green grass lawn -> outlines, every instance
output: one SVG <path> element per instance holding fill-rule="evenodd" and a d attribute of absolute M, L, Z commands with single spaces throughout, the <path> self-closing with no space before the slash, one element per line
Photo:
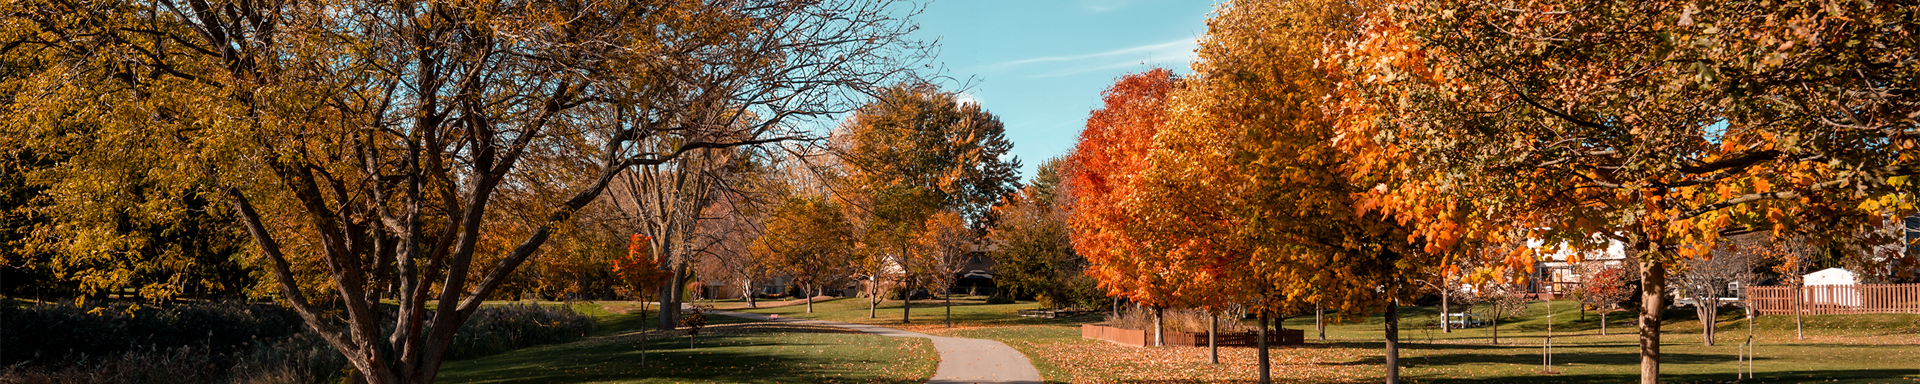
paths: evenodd
<path fill-rule="evenodd" d="M 1552 368 L 1558 375 L 1540 375 L 1542 346 L 1549 332 L 1548 302 L 1533 302 L 1525 315 L 1503 320 L 1499 326 L 1500 344 L 1492 344 L 1493 327 L 1462 329 L 1445 334 L 1437 328 L 1438 310 L 1433 307 L 1402 307 L 1402 359 L 1410 366 L 1401 373 L 1417 382 L 1605 383 L 1636 380 L 1639 362 L 1636 314 L 1624 311 L 1609 314 L 1609 335 L 1599 335 L 1600 317 L 1591 311 L 1583 318 L 1573 302 L 1552 302 L 1551 326 L 1555 348 Z M 1920 381 L 1920 315 L 1902 314 L 1805 316 L 1806 340 L 1796 338 L 1792 316 L 1763 316 L 1753 321 L 1753 337 L 1759 349 L 1753 368 L 1761 382 L 1825 381 L 1871 383 Z M 1731 309 L 1717 318 L 1716 346 L 1705 346 L 1700 320 L 1692 309 L 1671 309 L 1663 314 L 1661 371 L 1664 382 L 1710 382 L 1734 380 L 1739 346 L 1749 336 L 1746 318 Z M 1328 326 L 1328 341 L 1311 343 L 1379 349 L 1384 339 L 1379 315 L 1361 322 Z M 1312 317 L 1291 319 L 1283 324 L 1290 328 L 1307 330 L 1310 341 L 1315 337 Z M 1352 363 L 1376 366 L 1384 361 L 1376 354 Z"/>
<path fill-rule="evenodd" d="M 938 358 L 924 340 L 887 338 L 793 325 L 747 325 L 734 318 L 714 316 L 715 322 L 735 324 L 688 349 L 683 334 L 649 332 L 650 368 L 637 367 L 639 338 L 632 330 L 652 327 L 652 317 L 606 312 L 602 303 L 574 303 L 576 310 L 601 320 L 600 336 L 573 343 L 537 347 L 479 359 L 449 363 L 442 378 L 451 382 L 913 382 L 929 377 Z M 901 301 L 885 301 L 870 319 L 865 298 L 818 301 L 809 315 L 804 305 L 742 310 L 791 317 L 883 325 L 949 336 L 1000 340 L 1028 355 L 1047 382 L 1237 382 L 1255 377 L 1251 348 L 1223 348 L 1223 365 L 1206 364 L 1205 348 L 1139 348 L 1079 338 L 1078 324 L 1102 321 L 1100 314 L 1064 319 L 1021 318 L 1014 311 L 1038 307 L 1034 303 L 985 304 L 981 297 L 954 300 L 955 329 L 944 328 L 942 301 L 914 301 L 912 324 L 901 323 Z M 1547 302 L 1536 302 L 1523 314 L 1500 321 L 1500 344 L 1491 343 L 1491 327 L 1439 332 L 1436 307 L 1402 307 L 1402 376 L 1414 383 L 1603 383 L 1635 381 L 1638 373 L 1637 331 L 1631 311 L 1610 314 L 1610 335 L 1599 335 L 1599 315 L 1590 311 L 1584 319 L 1572 302 L 1552 302 L 1555 375 L 1540 375 L 1541 349 L 1549 325 Z M 1805 316 L 1806 339 L 1796 339 L 1792 316 L 1766 316 L 1753 321 L 1759 356 L 1754 365 L 1761 382 L 1920 383 L 1920 314 Z M 1325 341 L 1316 340 L 1312 317 L 1289 318 L 1283 323 L 1286 328 L 1307 330 L 1306 346 L 1274 350 L 1275 372 L 1281 382 L 1378 382 L 1383 370 L 1381 318 L 1375 314 L 1352 323 L 1331 323 Z M 1703 346 L 1700 323 L 1690 309 L 1667 311 L 1662 344 L 1664 382 L 1733 382 L 1737 345 L 1748 336 L 1745 319 L 1731 311 L 1719 318 L 1718 346 Z"/>
<path fill-rule="evenodd" d="M 931 377 L 939 358 L 928 340 L 917 338 L 895 338 L 864 334 L 834 328 L 750 321 L 726 316 L 708 316 L 711 325 L 695 338 L 691 348 L 685 333 L 652 331 L 656 312 L 623 314 L 604 311 L 601 303 L 574 303 L 575 309 L 602 321 L 596 336 L 570 343 L 533 347 L 475 359 L 447 363 L 440 374 L 439 381 L 451 383 L 564 383 L 585 382 L 608 383 L 836 383 L 920 383 Z M 641 348 L 645 347 L 647 366 L 641 367 Z"/>
<path fill-rule="evenodd" d="M 1441 332 L 1436 328 L 1438 308 L 1402 307 L 1402 377 L 1417 383 L 1608 383 L 1637 381 L 1639 360 L 1635 319 L 1631 312 L 1615 312 L 1609 316 L 1611 335 L 1599 335 L 1599 315 L 1590 312 L 1585 320 L 1570 302 L 1553 302 L 1554 375 L 1541 375 L 1541 343 L 1546 339 L 1548 322 L 1546 302 L 1535 302 L 1526 314 L 1501 321 L 1500 344 L 1491 344 L 1491 327 Z M 1792 316 L 1764 316 L 1753 322 L 1759 355 L 1753 366 L 1760 379 L 1747 382 L 1799 382 L 1904 383 L 1920 382 L 1920 314 L 1805 316 L 1807 340 L 1795 339 Z M 1223 365 L 1207 365 L 1205 348 L 1140 348 L 1082 339 L 1076 327 L 1039 324 L 937 331 L 942 335 L 1000 340 L 1026 353 L 1049 382 L 1127 382 L 1132 381 L 1207 382 L 1251 380 L 1255 375 L 1251 348 L 1223 348 Z M 1287 319 L 1285 328 L 1306 330 L 1309 340 L 1306 346 L 1274 350 L 1275 374 L 1283 382 L 1364 382 L 1380 380 L 1384 364 L 1381 319 L 1377 314 L 1353 323 L 1329 325 L 1327 341 L 1317 341 L 1312 317 Z M 1735 379 L 1737 345 L 1748 336 L 1745 319 L 1731 312 L 1719 318 L 1718 345 L 1704 346 L 1698 320 L 1690 309 L 1674 309 L 1665 314 L 1662 349 L 1662 380 L 1669 382 L 1729 382 Z"/>

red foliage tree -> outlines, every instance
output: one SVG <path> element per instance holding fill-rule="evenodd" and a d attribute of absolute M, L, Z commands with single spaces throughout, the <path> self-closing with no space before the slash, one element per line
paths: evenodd
<path fill-rule="evenodd" d="M 646 294 L 657 290 L 670 275 L 665 258 L 659 257 L 652 251 L 650 237 L 634 233 L 630 239 L 628 254 L 623 257 L 618 257 L 610 262 L 614 274 L 620 281 L 617 290 L 623 295 L 642 302 L 643 319 L 646 308 Z"/>
<path fill-rule="evenodd" d="M 1612 311 L 1614 306 L 1628 299 L 1634 292 L 1627 286 L 1629 279 L 1625 270 L 1617 267 L 1610 267 L 1604 269 L 1583 281 L 1580 288 L 1582 292 L 1581 301 L 1585 304 L 1594 306 L 1599 310 L 1601 318 L 1601 335 L 1607 334 L 1607 324 L 1606 314 Z"/>
<path fill-rule="evenodd" d="M 1104 106 L 1092 112 L 1076 146 L 1069 156 L 1066 179 L 1073 192 L 1070 198 L 1073 206 L 1068 219 L 1073 247 L 1091 263 L 1086 272 L 1097 279 L 1109 296 L 1121 297 L 1158 308 L 1173 305 L 1175 277 L 1158 271 L 1168 270 L 1165 260 L 1146 250 L 1151 242 L 1137 209 L 1143 186 L 1141 177 L 1149 165 L 1149 153 L 1154 146 L 1153 138 L 1166 122 L 1165 106 L 1174 90 L 1181 87 L 1181 80 L 1167 69 L 1154 69 L 1146 72 L 1124 76 L 1103 92 Z"/>

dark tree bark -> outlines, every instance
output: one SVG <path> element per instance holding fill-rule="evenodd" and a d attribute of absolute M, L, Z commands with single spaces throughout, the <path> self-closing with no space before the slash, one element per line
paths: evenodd
<path fill-rule="evenodd" d="M 1384 330 L 1386 341 L 1385 361 L 1387 370 L 1386 383 L 1393 384 L 1399 383 L 1399 318 L 1397 309 L 1398 305 L 1397 301 L 1390 300 L 1385 311 L 1384 320 Z"/>
<path fill-rule="evenodd" d="M 1258 348 L 1257 354 L 1259 375 L 1259 383 L 1264 384 L 1271 384 L 1271 366 L 1269 356 L 1269 349 L 1267 325 L 1267 315 L 1263 310 L 1258 316 L 1257 332 L 1258 342 L 1257 340 Z"/>
<path fill-rule="evenodd" d="M 1208 343 L 1210 362 L 1212 364 L 1219 364 L 1219 357 L 1216 336 L 1218 329 L 1218 314 L 1210 311 L 1209 316 Z"/>

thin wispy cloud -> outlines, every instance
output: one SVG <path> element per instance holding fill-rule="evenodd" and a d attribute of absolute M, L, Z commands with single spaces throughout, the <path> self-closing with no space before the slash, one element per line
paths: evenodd
<path fill-rule="evenodd" d="M 1113 62 L 1103 65 L 1087 67 L 1067 68 L 1050 72 L 1029 76 L 1029 78 L 1043 78 L 1069 76 L 1085 73 L 1140 66 L 1156 65 L 1172 67 L 1168 64 L 1184 64 L 1190 62 L 1198 56 L 1193 51 L 1190 50 L 1172 55 L 1158 55 L 1134 60 L 1130 59 Z"/>
<path fill-rule="evenodd" d="M 1041 57 L 1018 60 L 990 65 L 982 69 L 997 70 L 1038 64 L 1055 63 L 1086 67 L 1088 62 L 1097 62 L 1092 67 L 1104 67 L 1116 62 L 1129 62 L 1136 63 L 1144 61 L 1161 62 L 1172 60 L 1188 60 L 1194 56 L 1193 51 L 1196 45 L 1194 39 L 1182 39 L 1168 42 L 1131 47 L 1102 52 L 1085 54 Z"/>
<path fill-rule="evenodd" d="M 1119 0 L 1083 0 L 1079 4 L 1087 10 L 1098 13 L 1122 9 L 1128 6 L 1133 1 Z"/>

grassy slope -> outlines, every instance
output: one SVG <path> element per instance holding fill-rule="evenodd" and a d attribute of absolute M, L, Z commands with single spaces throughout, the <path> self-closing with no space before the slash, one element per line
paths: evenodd
<path fill-rule="evenodd" d="M 651 316 L 611 313 L 602 309 L 602 303 L 575 303 L 575 308 L 602 321 L 597 336 L 571 343 L 536 347 L 476 359 L 447 363 L 439 377 L 443 383 L 535 383 L 558 382 L 656 383 L 704 382 L 747 383 L 852 382 L 921 383 L 933 374 L 938 358 L 930 343 L 924 339 L 875 336 L 829 328 L 755 322 L 724 316 L 709 316 L 711 326 L 697 338 L 695 347 L 689 349 L 684 332 L 661 332 L 648 330 L 656 323 Z M 639 367 L 643 342 L 647 352 L 647 367 Z"/>

